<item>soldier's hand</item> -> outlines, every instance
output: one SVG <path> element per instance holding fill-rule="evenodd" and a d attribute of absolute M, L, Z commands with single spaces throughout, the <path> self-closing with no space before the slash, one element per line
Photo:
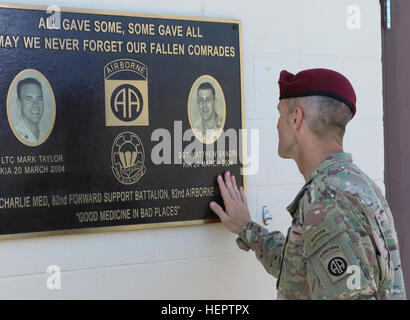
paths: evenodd
<path fill-rule="evenodd" d="M 217 179 L 225 207 L 225 212 L 220 205 L 213 201 L 210 203 L 210 207 L 213 212 L 218 215 L 221 221 L 227 229 L 234 233 L 238 234 L 244 225 L 251 220 L 243 187 L 238 188 L 236 182 L 235 177 L 230 175 L 229 171 L 224 174 L 224 179 L 219 175 Z"/>

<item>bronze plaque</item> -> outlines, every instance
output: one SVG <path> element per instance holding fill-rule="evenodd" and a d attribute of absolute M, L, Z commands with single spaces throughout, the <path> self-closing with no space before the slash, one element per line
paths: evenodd
<path fill-rule="evenodd" d="M 32 235 L 39 232 L 109 230 L 113 227 L 140 228 L 206 223 L 218 220 L 208 207 L 210 200 L 221 201 L 215 177 L 229 169 L 240 185 L 244 184 L 241 165 L 243 116 L 241 37 L 241 21 L 193 17 L 165 16 L 120 12 L 3 4 L 0 8 L 0 122 L 0 235 Z"/>

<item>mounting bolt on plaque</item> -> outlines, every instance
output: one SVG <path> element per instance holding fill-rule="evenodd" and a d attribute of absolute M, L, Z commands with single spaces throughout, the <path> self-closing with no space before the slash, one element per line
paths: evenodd
<path fill-rule="evenodd" d="M 270 213 L 270 210 L 268 206 L 263 206 L 263 221 L 265 225 L 271 224 L 270 223 L 272 219 L 272 215 L 268 214 Z"/>

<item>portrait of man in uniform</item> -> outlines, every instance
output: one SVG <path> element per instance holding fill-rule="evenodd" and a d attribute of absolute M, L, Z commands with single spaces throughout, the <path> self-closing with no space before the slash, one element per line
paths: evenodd
<path fill-rule="evenodd" d="M 203 143 L 207 144 L 215 142 L 221 134 L 223 130 L 226 110 L 224 96 L 221 88 L 216 80 L 210 76 L 202 76 L 196 81 L 191 89 L 191 92 L 188 105 L 188 110 L 191 126 L 196 137 Z"/>
<path fill-rule="evenodd" d="M 44 136 L 44 128 L 39 126 L 39 123 L 44 113 L 44 106 L 42 86 L 39 81 L 33 78 L 27 78 L 20 81 L 17 86 L 18 105 L 21 111 L 21 120 L 16 124 L 15 128 L 18 134 L 26 140 L 30 142 L 37 142 L 40 138 Z"/>
<path fill-rule="evenodd" d="M 41 144 L 46 140 L 54 125 L 55 111 L 55 105 L 54 96 L 47 80 L 37 70 L 29 70 L 32 72 L 25 72 L 16 76 L 9 88 L 7 111 L 10 125 L 13 132 L 18 139 L 23 143 L 30 146 L 35 146 Z M 41 76 L 35 73 L 38 72 Z"/>

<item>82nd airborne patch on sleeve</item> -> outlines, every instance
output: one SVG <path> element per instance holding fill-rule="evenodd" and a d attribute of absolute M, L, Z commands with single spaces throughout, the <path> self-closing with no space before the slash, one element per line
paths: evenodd
<path fill-rule="evenodd" d="M 319 252 L 319 258 L 330 280 L 334 283 L 342 279 L 349 274 L 347 271 L 349 265 L 348 260 L 342 249 L 340 245 L 336 244 L 331 245 L 326 247 Z"/>

